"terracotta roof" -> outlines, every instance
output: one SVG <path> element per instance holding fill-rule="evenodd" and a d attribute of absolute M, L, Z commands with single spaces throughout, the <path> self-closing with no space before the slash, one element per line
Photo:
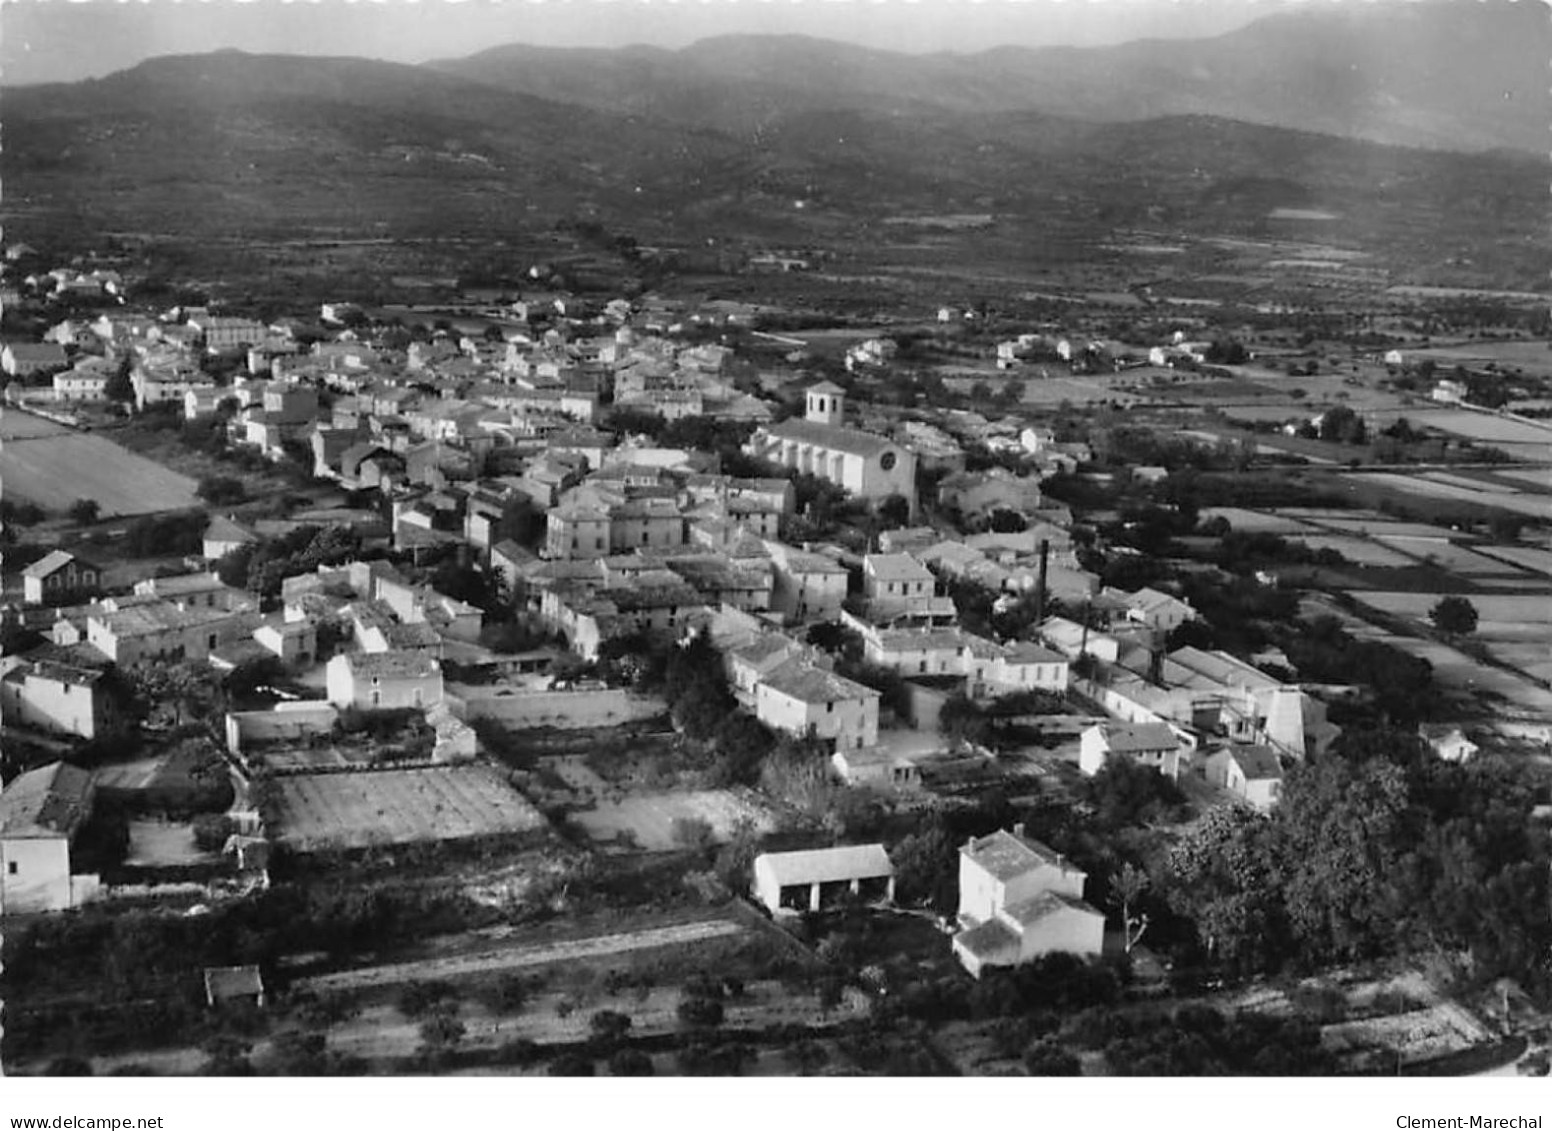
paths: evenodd
<path fill-rule="evenodd" d="M 885 438 L 849 428 L 797 419 L 790 419 L 763 429 L 771 437 L 807 443 L 830 450 L 871 458 L 896 449 L 897 445 Z"/>
<path fill-rule="evenodd" d="M 761 854 L 754 862 L 755 876 L 768 875 L 780 886 L 833 882 L 858 878 L 872 878 L 894 875 L 894 868 L 883 846 L 876 844 L 840 846 L 834 848 Z"/>
<path fill-rule="evenodd" d="M 1003 909 L 1002 914 L 1026 930 L 1052 914 L 1064 910 L 1075 910 L 1103 918 L 1104 914 L 1083 900 L 1048 890 L 1028 899 Z"/>
<path fill-rule="evenodd" d="M 12 780 L 0 794 L 0 837 L 19 839 L 71 837 L 88 816 L 88 804 L 92 778 L 88 771 L 62 761 L 52 763 L 24 773 Z"/>
<path fill-rule="evenodd" d="M 984 837 L 971 839 L 960 852 L 999 880 L 1007 880 L 1020 876 L 1038 867 L 1054 867 L 1069 872 L 1085 875 L 1082 871 L 1046 845 L 1017 833 L 1004 830 L 998 830 Z"/>
<path fill-rule="evenodd" d="M 1005 957 L 1017 958 L 1020 940 L 1006 925 L 995 918 L 960 933 L 954 937 L 954 944 L 984 962 L 991 959 Z"/>
<path fill-rule="evenodd" d="M 1100 725 L 1108 751 L 1116 753 L 1127 753 L 1176 749 L 1179 745 L 1179 740 L 1172 728 L 1164 723 L 1123 724 Z"/>
<path fill-rule="evenodd" d="M 808 703 L 825 703 L 872 698 L 879 699 L 880 692 L 861 684 L 815 667 L 804 660 L 791 660 L 762 679 L 761 685 L 777 693 Z"/>

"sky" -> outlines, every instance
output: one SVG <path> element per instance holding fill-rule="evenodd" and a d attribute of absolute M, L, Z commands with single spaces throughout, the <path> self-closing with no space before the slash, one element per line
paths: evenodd
<path fill-rule="evenodd" d="M 410 63 L 461 56 L 513 41 L 546 46 L 611 47 L 639 44 L 676 48 L 710 36 L 737 33 L 800 34 L 913 53 L 940 51 L 974 52 L 997 46 L 1101 45 L 1147 38 L 1196 38 L 1229 32 L 1295 0 L 0 0 L 0 82 L 7 86 L 97 77 L 130 67 L 148 57 L 236 48 L 256 53 L 351 55 Z"/>

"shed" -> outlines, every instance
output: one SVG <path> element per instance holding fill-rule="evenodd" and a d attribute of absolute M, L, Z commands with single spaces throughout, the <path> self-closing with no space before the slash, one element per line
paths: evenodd
<path fill-rule="evenodd" d="M 762 854 L 756 858 L 753 868 L 755 898 L 774 914 L 822 910 L 839 902 L 848 895 L 871 901 L 892 901 L 894 893 L 894 868 L 881 843 L 812 850 Z"/>
<path fill-rule="evenodd" d="M 261 1009 L 265 1003 L 265 989 L 259 969 L 256 965 L 205 968 L 203 976 L 207 1003 L 212 1009 L 231 1000 L 248 1000 Z"/>

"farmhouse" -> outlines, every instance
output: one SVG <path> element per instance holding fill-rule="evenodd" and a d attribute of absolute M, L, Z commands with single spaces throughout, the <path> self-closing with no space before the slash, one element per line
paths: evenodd
<path fill-rule="evenodd" d="M 72 877 L 70 855 L 73 840 L 89 818 L 94 791 L 91 773 L 64 762 L 55 762 L 19 775 L 0 792 L 0 915 L 57 911 L 73 908 L 89 898 L 88 884 Z"/>
<path fill-rule="evenodd" d="M 828 555 L 797 549 L 775 541 L 764 541 L 764 546 L 773 564 L 774 582 L 771 598 L 771 609 L 794 621 L 832 619 L 840 613 L 847 593 L 848 573 L 844 566 Z"/>
<path fill-rule="evenodd" d="M 23 570 L 24 603 L 31 605 L 59 605 L 76 603 L 99 594 L 101 585 L 101 569 L 93 563 L 65 551 L 54 550 Z"/>
<path fill-rule="evenodd" d="M 214 650 L 250 635 L 250 622 L 247 614 L 208 608 L 182 608 L 170 602 L 158 601 L 153 603 L 137 603 L 111 611 L 89 614 L 87 620 L 87 641 L 118 665 L 129 665 L 148 659 L 180 660 L 185 659 L 207 659 Z"/>
<path fill-rule="evenodd" d="M 1276 804 L 1281 792 L 1283 773 L 1276 751 L 1270 747 L 1234 744 L 1209 754 L 1204 765 L 1205 776 L 1210 783 L 1234 794 L 1262 813 L 1269 812 Z"/>
<path fill-rule="evenodd" d="M 228 517 L 217 516 L 212 519 L 203 536 L 202 555 L 207 561 L 216 561 L 227 554 L 247 545 L 257 544 L 260 540 L 256 532 Z"/>
<path fill-rule="evenodd" d="M 914 759 L 876 746 L 862 749 L 838 750 L 832 755 L 832 765 L 840 779 L 848 785 L 905 789 L 920 786 L 922 778 L 920 768 Z"/>
<path fill-rule="evenodd" d="M 390 651 L 372 654 L 348 654 L 336 656 L 327 664 L 326 681 L 329 702 L 340 708 L 373 709 L 426 708 L 441 702 L 443 697 L 443 681 L 440 663 L 435 658 L 416 652 Z"/>
<path fill-rule="evenodd" d="M 758 428 L 744 449 L 747 453 L 801 472 L 811 473 L 848 490 L 856 497 L 878 502 L 897 494 L 906 499 L 913 515 L 916 507 L 915 483 L 916 456 L 913 452 L 884 438 L 843 426 L 845 391 L 827 382 L 808 389 L 806 417 Z"/>
<path fill-rule="evenodd" d="M 792 659 L 763 677 L 756 687 L 756 712 L 760 721 L 771 727 L 800 737 L 811 735 L 829 743 L 836 749 L 849 750 L 877 745 L 879 693 L 871 688 L 813 666 L 801 659 Z"/>
<path fill-rule="evenodd" d="M 961 849 L 959 876 L 960 900 L 958 919 L 964 929 L 954 938 L 954 951 L 971 975 L 978 977 L 986 967 L 1016 965 L 1047 953 L 1064 952 L 1093 957 L 1102 952 L 1105 915 L 1082 900 L 1086 874 L 1046 846 L 1026 836 L 1022 824 L 968 841 Z"/>
<path fill-rule="evenodd" d="M 1173 728 L 1164 723 L 1119 724 L 1105 723 L 1092 726 L 1083 732 L 1080 741 L 1079 768 L 1086 776 L 1095 776 L 1113 756 L 1124 756 L 1155 769 L 1172 780 L 1178 778 L 1181 754 L 1181 742 Z"/>
<path fill-rule="evenodd" d="M 69 363 L 63 346 L 53 343 L 7 343 L 0 350 L 0 370 L 12 377 L 25 377 L 39 372 L 62 368 Z"/>
<path fill-rule="evenodd" d="M 102 732 L 112 713 L 112 700 L 103 684 L 103 672 L 58 661 L 20 661 L 0 679 L 0 719 L 6 727 L 16 726 L 72 735 L 89 741 Z"/>
<path fill-rule="evenodd" d="M 818 911 L 835 906 L 849 897 L 871 902 L 892 901 L 894 894 L 894 868 L 881 843 L 813 850 L 761 854 L 753 863 L 754 897 L 774 915 L 793 912 Z"/>

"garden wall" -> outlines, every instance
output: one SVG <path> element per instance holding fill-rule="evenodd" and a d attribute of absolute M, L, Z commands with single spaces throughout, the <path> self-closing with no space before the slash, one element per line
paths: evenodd
<path fill-rule="evenodd" d="M 569 690 L 521 690 L 453 684 L 446 691 L 446 701 L 454 716 L 468 722 L 480 719 L 491 719 L 513 729 L 535 728 L 578 729 L 616 726 L 660 716 L 665 706 L 659 700 L 633 695 L 621 689 Z"/>

